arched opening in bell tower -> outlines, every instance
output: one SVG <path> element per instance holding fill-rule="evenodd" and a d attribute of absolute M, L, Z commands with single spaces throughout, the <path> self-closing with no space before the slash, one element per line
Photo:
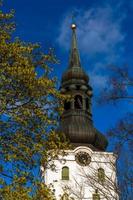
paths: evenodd
<path fill-rule="evenodd" d="M 83 103 L 82 96 L 78 95 L 76 95 L 74 99 L 74 108 L 77 109 L 82 109 L 83 105 Z"/>

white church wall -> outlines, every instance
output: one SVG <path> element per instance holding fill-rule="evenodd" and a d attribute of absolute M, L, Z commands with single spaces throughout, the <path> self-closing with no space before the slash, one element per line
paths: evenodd
<path fill-rule="evenodd" d="M 56 167 L 54 171 L 50 169 L 46 169 L 45 173 L 44 174 L 44 180 L 46 184 L 51 186 L 53 189 L 55 193 L 57 200 L 59 200 L 61 195 L 64 193 L 64 190 L 72 196 L 76 200 L 81 199 L 83 200 L 92 199 L 92 194 L 95 193 L 95 189 L 98 188 L 98 192 L 100 195 L 101 199 L 107 199 L 106 197 L 108 196 L 108 199 L 113 200 L 114 199 L 118 199 L 116 195 L 116 187 L 115 189 L 116 179 L 115 165 L 116 157 L 113 153 L 92 151 L 90 148 L 81 146 L 82 147 L 75 148 L 77 149 L 67 151 L 67 155 L 62 158 L 60 155 L 59 159 L 54 161 L 54 163 Z M 82 166 L 77 163 L 75 159 L 75 155 L 79 152 L 85 152 L 89 154 L 91 158 L 91 162 L 86 166 Z M 98 172 L 98 168 L 103 168 L 105 172 L 105 177 L 106 181 L 105 181 L 104 185 L 98 183 L 98 178 L 97 174 Z M 62 180 L 62 168 L 65 166 L 69 167 L 69 180 Z"/>

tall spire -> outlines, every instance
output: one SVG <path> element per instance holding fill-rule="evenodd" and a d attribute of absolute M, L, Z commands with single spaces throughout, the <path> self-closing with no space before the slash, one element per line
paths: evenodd
<path fill-rule="evenodd" d="M 76 30 L 76 25 L 74 22 L 71 26 L 72 32 L 72 37 L 71 48 L 70 52 L 69 65 L 70 68 L 77 67 L 81 67 L 80 58 L 77 45 Z"/>
<path fill-rule="evenodd" d="M 89 84 L 89 78 L 87 74 L 85 72 L 81 65 L 80 60 L 77 44 L 76 33 L 76 25 L 73 23 L 71 26 L 72 32 L 72 36 L 71 49 L 70 54 L 69 65 L 65 72 L 63 73 L 60 90 L 62 94 L 68 94 L 72 97 L 71 101 L 65 102 L 64 103 L 64 112 L 62 113 L 59 130 L 64 133 L 65 133 L 66 136 L 74 146 L 88 146 L 88 145 L 95 149 L 103 150 L 105 149 L 107 145 L 107 141 L 105 137 L 93 126 L 91 108 L 92 87 Z"/>

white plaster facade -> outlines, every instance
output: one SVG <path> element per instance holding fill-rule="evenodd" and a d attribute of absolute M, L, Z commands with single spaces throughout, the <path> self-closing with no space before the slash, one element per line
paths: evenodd
<path fill-rule="evenodd" d="M 59 156 L 59 159 L 54 161 L 56 168 L 55 170 L 47 169 L 43 172 L 44 182 L 53 189 L 54 192 L 57 200 L 60 200 L 64 192 L 66 192 L 75 200 L 86 200 L 93 199 L 92 197 L 95 192 L 96 188 L 97 189 L 100 196 L 100 199 L 117 200 L 119 199 L 117 193 L 116 172 L 115 167 L 116 157 L 113 153 L 105 152 L 92 151 L 91 149 L 85 146 L 80 146 L 72 150 L 67 150 L 67 155 L 62 158 L 62 156 Z M 91 162 L 86 166 L 82 166 L 77 163 L 75 159 L 75 155 L 79 152 L 85 152 L 89 154 L 91 158 Z M 105 180 L 104 184 L 99 183 L 98 180 L 98 168 L 103 168 L 105 172 Z M 62 168 L 65 166 L 69 168 L 69 180 L 62 180 Z"/>

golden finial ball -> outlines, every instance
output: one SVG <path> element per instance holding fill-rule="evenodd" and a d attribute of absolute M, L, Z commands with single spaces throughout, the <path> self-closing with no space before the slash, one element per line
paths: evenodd
<path fill-rule="evenodd" d="M 76 29 L 76 24 L 72 24 L 71 27 L 72 29 Z"/>

